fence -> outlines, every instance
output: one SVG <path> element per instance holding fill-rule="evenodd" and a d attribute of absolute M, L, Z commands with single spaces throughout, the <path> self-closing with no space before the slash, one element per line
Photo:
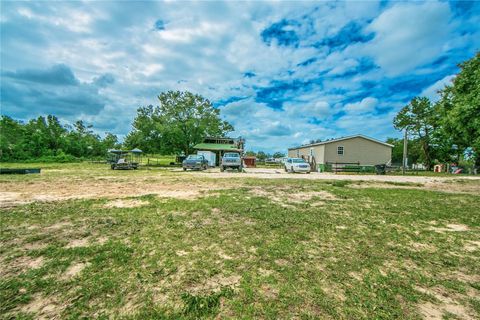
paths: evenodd
<path fill-rule="evenodd" d="M 375 171 L 375 167 L 373 166 L 366 165 L 362 165 L 361 166 L 359 162 L 327 162 L 324 166 L 324 170 L 329 172 L 340 173 L 346 172 L 347 173 L 374 173 Z"/>

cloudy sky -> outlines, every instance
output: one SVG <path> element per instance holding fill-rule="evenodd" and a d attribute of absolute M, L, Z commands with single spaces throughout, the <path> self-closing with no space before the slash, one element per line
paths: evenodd
<path fill-rule="evenodd" d="M 449 82 L 458 71 L 457 64 L 472 57 L 480 48 L 480 2 L 448 2 L 444 1 L 412 2 L 381 1 L 345 2 L 212 2 L 126 2 L 100 1 L 78 2 L 37 2 L 2 1 L 0 11 L 1 45 L 1 113 L 19 119 L 28 119 L 39 115 L 54 114 L 67 123 L 81 119 L 93 125 L 99 133 L 112 132 L 121 137 L 130 131 L 137 107 L 157 103 L 156 96 L 165 90 L 189 90 L 203 95 L 221 110 L 222 117 L 231 122 L 236 130 L 232 135 L 246 137 L 248 149 L 275 151 L 314 139 L 322 139 L 360 133 L 380 139 L 400 135 L 391 125 L 394 114 L 414 96 L 423 95 L 435 99 L 437 90 Z"/>

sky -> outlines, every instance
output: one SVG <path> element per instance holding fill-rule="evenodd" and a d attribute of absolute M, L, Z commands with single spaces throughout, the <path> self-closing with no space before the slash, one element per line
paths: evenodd
<path fill-rule="evenodd" d="M 203 95 L 220 111 L 221 117 L 233 124 L 236 130 L 229 135 L 245 137 L 247 150 L 281 151 L 313 140 L 363 134 L 382 140 L 402 135 L 393 128 L 392 120 L 396 113 L 415 96 L 426 96 L 434 101 L 439 98 L 437 91 L 449 83 L 459 71 L 458 64 L 473 57 L 480 48 L 480 2 L 471 1 L 463 2 L 431 1 L 421 2 L 376 1 L 327 2 L 309 1 L 286 2 L 212 1 L 204 2 L 168 1 L 164 2 L 88 1 L 51 2 L 47 1 L 0 1 L 0 22 L 1 39 L 0 54 L 0 91 L 1 113 L 23 121 L 42 115 L 55 114 L 66 124 L 81 120 L 93 125 L 99 135 L 109 131 L 123 138 L 130 130 L 137 108 L 151 104 L 158 105 L 158 93 L 169 90 L 186 90 Z"/>

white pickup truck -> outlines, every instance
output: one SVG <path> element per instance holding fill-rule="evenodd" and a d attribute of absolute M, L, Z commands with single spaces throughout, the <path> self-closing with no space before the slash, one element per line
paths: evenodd
<path fill-rule="evenodd" d="M 222 172 L 226 169 L 236 169 L 240 172 L 242 172 L 243 168 L 242 161 L 240 154 L 235 152 L 228 152 L 223 155 L 222 160 L 220 167 L 220 171 L 222 171 Z"/>

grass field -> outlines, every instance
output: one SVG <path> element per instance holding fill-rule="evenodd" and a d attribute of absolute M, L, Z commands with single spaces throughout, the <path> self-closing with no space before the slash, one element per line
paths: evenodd
<path fill-rule="evenodd" d="M 441 191 L 423 188 L 421 184 L 291 179 L 264 179 L 233 177 L 229 179 L 216 179 L 214 174 L 201 176 L 161 169 L 129 171 L 110 171 L 107 166 L 82 164 L 60 165 L 45 165 L 42 175 L 0 176 L 0 193 L 3 198 L 17 199 L 1 208 L 1 267 L 0 297 L 2 318 L 32 319 L 43 318 L 208 319 L 219 318 L 266 319 L 479 319 L 480 310 L 480 181 L 448 180 L 451 190 Z"/>

